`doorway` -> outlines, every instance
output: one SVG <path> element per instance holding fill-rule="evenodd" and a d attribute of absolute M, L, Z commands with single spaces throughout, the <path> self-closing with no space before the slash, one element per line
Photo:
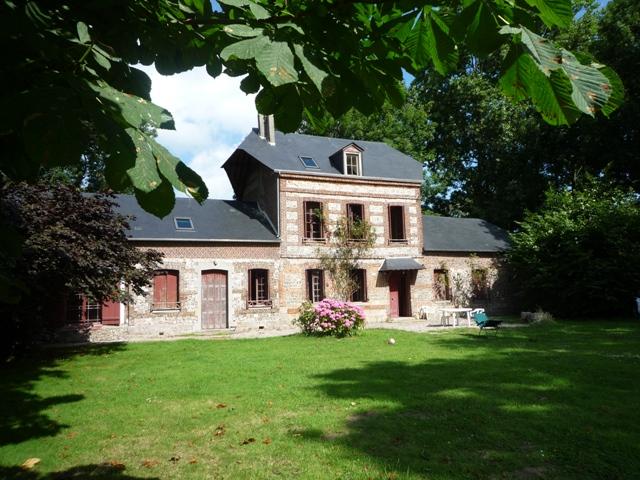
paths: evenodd
<path fill-rule="evenodd" d="M 411 295 L 409 277 L 406 271 L 391 271 L 388 275 L 389 292 L 390 300 L 390 317 L 409 317 L 412 315 L 411 310 Z"/>
<path fill-rule="evenodd" d="M 218 270 L 202 271 L 201 284 L 201 325 L 202 329 L 223 329 L 228 328 L 228 317 L 227 272 Z"/>

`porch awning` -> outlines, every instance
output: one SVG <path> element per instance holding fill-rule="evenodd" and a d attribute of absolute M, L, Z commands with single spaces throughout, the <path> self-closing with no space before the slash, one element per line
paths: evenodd
<path fill-rule="evenodd" d="M 390 271 L 415 270 L 420 270 L 425 268 L 418 262 L 412 258 L 391 258 L 385 260 L 379 271 L 381 272 Z"/>

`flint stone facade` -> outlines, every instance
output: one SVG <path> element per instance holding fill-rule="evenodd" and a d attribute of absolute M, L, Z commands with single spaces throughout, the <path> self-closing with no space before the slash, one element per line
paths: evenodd
<path fill-rule="evenodd" d="M 226 280 L 224 329 L 234 330 L 261 329 L 290 329 L 302 302 L 308 298 L 307 269 L 320 269 L 319 252 L 332 247 L 325 238 L 305 238 L 305 202 L 320 202 L 324 227 L 329 233 L 340 218 L 345 217 L 348 203 L 362 205 L 364 218 L 375 231 L 375 245 L 359 263 L 366 272 L 366 301 L 360 303 L 370 321 L 383 321 L 399 310 L 406 316 L 417 316 L 422 306 L 451 305 L 455 299 L 438 297 L 435 270 L 447 271 L 449 287 L 470 283 L 473 270 L 485 271 L 487 294 L 481 299 L 469 298 L 467 303 L 487 308 L 490 313 L 509 311 L 509 305 L 504 270 L 500 263 L 500 252 L 508 246 L 503 231 L 478 219 L 436 219 L 422 216 L 421 204 L 422 167 L 414 160 L 381 143 L 255 131 L 248 136 L 224 165 L 238 199 L 233 201 L 209 200 L 202 206 L 189 199 L 178 199 L 174 210 L 166 219 L 159 220 L 142 211 L 132 197 L 118 196 L 121 213 L 135 216 L 129 236 L 141 249 L 156 249 L 164 254 L 163 268 L 177 275 L 177 302 L 174 308 L 155 308 L 153 287 L 129 305 L 123 306 L 119 327 L 101 327 L 109 332 L 101 335 L 126 337 L 187 334 L 206 330 L 209 324 L 205 321 L 203 293 L 205 275 L 210 272 Z M 268 272 L 268 301 L 254 301 L 249 272 L 256 269 Z M 402 207 L 404 240 L 391 240 L 390 207 Z M 402 271 L 380 271 L 382 264 L 395 259 L 414 266 Z M 325 297 L 333 296 L 330 275 L 324 274 Z M 391 290 L 396 289 L 398 280 L 402 285 L 401 300 L 393 300 Z M 189 219 L 192 229 L 178 229 L 178 223 Z"/>

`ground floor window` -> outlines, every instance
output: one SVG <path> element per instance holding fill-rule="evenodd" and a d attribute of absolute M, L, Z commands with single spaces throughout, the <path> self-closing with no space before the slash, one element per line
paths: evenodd
<path fill-rule="evenodd" d="M 248 307 L 260 307 L 271 306 L 272 302 L 270 298 L 269 285 L 268 270 L 264 269 L 251 269 L 249 272 L 249 278 Z"/>
<path fill-rule="evenodd" d="M 319 269 L 310 269 L 306 271 L 307 283 L 307 287 L 308 299 L 312 302 L 318 302 L 324 299 L 324 271 Z"/>
<path fill-rule="evenodd" d="M 354 290 L 351 295 L 350 301 L 355 302 L 366 302 L 367 300 L 366 269 L 357 269 L 352 271 L 352 278 L 354 282 Z"/>
<path fill-rule="evenodd" d="M 435 269 L 434 272 L 433 284 L 434 294 L 436 300 L 444 301 L 448 301 L 452 299 L 451 295 L 451 291 L 448 271 L 445 269 Z"/>
<path fill-rule="evenodd" d="M 156 310 L 167 309 L 176 309 L 180 308 L 178 287 L 179 283 L 179 272 L 176 270 L 158 270 L 154 272 L 153 281 L 153 298 L 152 309 Z"/>
<path fill-rule="evenodd" d="M 471 282 L 473 299 L 477 300 L 487 300 L 489 296 L 488 275 L 487 269 L 476 268 L 472 270 Z"/>

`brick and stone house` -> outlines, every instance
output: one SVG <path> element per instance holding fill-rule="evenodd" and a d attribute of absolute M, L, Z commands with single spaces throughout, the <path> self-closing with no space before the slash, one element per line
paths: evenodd
<path fill-rule="evenodd" d="M 317 301 L 332 294 L 330 277 L 320 268 L 318 252 L 332 247 L 328 239 L 332 226 L 342 217 L 367 220 L 375 232 L 375 244 L 354 274 L 359 286 L 350 299 L 362 305 L 370 320 L 416 316 L 421 306 L 451 303 L 466 284 L 467 301 L 495 312 L 508 308 L 500 283 L 499 252 L 508 247 L 505 231 L 481 220 L 423 216 L 421 209 L 422 165 L 384 143 L 280 133 L 274 130 L 272 118 L 259 117 L 260 129 L 252 130 L 223 166 L 233 186 L 236 200 L 208 200 L 201 206 L 191 199 L 179 198 L 171 215 L 159 220 L 140 209 L 133 196 L 118 196 L 121 213 L 135 216 L 129 236 L 142 249 L 153 248 L 164 253 L 164 262 L 146 296 L 136 298 L 134 303 L 121 307 L 117 327 L 128 335 L 185 333 L 211 329 L 276 329 L 290 327 L 303 300 Z"/>

